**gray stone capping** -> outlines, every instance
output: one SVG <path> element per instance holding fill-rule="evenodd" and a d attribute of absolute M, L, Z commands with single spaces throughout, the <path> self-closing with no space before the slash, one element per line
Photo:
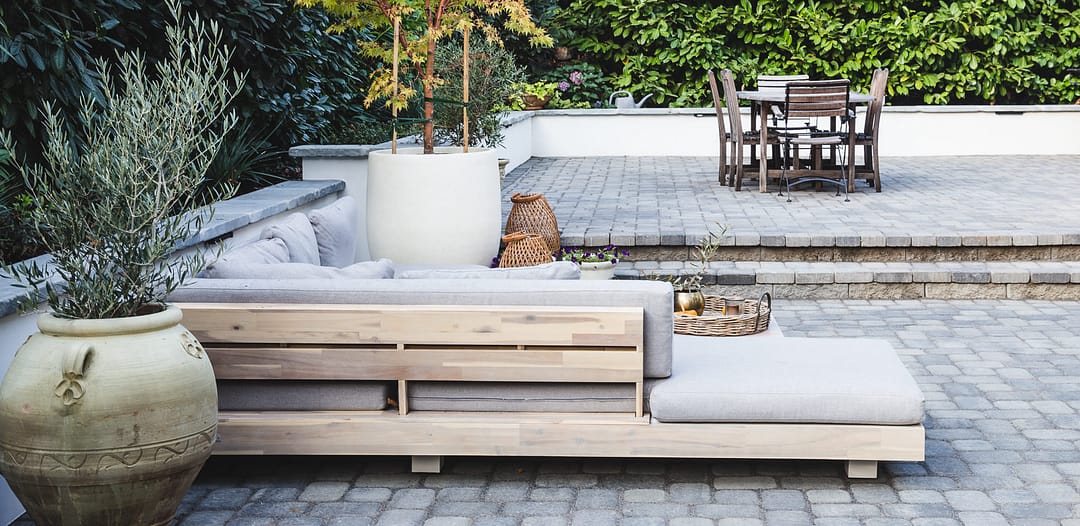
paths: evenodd
<path fill-rule="evenodd" d="M 178 245 L 177 250 L 191 247 L 226 235 L 240 228 L 344 190 L 344 182 L 335 180 L 311 180 L 307 181 L 288 181 L 216 204 L 213 218 L 198 234 Z M 14 280 L 0 274 L 0 317 L 4 317 L 16 312 L 19 302 L 25 295 L 24 289 L 14 286 Z M 45 265 L 52 259 L 48 254 L 27 261 Z M 43 294 L 43 290 L 39 290 L 39 294 Z"/>

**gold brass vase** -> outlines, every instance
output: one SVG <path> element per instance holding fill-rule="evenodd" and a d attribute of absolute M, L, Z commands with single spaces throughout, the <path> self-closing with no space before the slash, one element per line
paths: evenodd
<path fill-rule="evenodd" d="M 700 316 L 704 312 L 705 306 L 705 299 L 702 291 L 674 291 L 673 307 L 675 312 L 684 312 L 691 311 Z"/>

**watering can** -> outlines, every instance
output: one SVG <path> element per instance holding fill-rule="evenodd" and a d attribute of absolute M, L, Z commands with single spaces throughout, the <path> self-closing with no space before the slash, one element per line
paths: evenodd
<path fill-rule="evenodd" d="M 650 98 L 652 94 L 645 95 L 640 101 L 635 102 L 633 95 L 628 91 L 622 90 L 612 93 L 609 97 L 609 104 L 618 109 L 641 108 L 646 100 Z"/>

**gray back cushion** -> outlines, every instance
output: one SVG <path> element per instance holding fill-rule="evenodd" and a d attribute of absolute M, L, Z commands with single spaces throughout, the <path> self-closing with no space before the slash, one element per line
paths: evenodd
<path fill-rule="evenodd" d="M 644 368 L 646 377 L 661 378 L 671 375 L 671 352 L 673 329 L 672 289 L 669 283 L 645 280 L 521 280 L 503 279 L 481 280 L 428 279 L 360 280 L 334 279 L 320 280 L 199 280 L 173 292 L 168 301 L 175 302 L 315 303 L 338 304 L 349 303 L 399 305 L 503 305 L 526 306 L 636 306 L 644 307 Z"/>
<path fill-rule="evenodd" d="M 318 247 L 314 231 L 306 215 L 302 213 L 293 213 L 288 216 L 280 223 L 266 227 L 261 234 L 262 239 L 281 239 L 289 249 L 289 262 L 304 263 L 319 265 L 320 261 Z"/>
<path fill-rule="evenodd" d="M 307 215 L 315 235 L 320 261 L 322 266 L 339 267 L 344 267 L 354 263 L 357 240 L 357 234 L 356 230 L 358 213 L 355 201 L 352 196 L 346 196 L 328 206 L 312 211 Z"/>

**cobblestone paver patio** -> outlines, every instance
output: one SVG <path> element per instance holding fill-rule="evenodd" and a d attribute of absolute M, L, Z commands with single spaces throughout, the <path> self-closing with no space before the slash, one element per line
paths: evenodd
<path fill-rule="evenodd" d="M 696 242 L 714 222 L 726 225 L 738 244 L 757 244 L 758 238 L 794 236 L 810 245 L 810 235 L 821 235 L 823 246 L 869 239 L 885 245 L 889 237 L 927 246 L 957 246 L 970 243 L 1009 245 L 1062 244 L 1080 244 L 1080 176 L 1080 156 L 988 157 L 891 157 L 882 160 L 883 193 L 877 193 L 860 182 L 849 203 L 834 196 L 833 187 L 821 192 L 797 190 L 791 203 L 775 194 L 758 193 L 756 182 L 739 193 L 716 183 L 716 157 L 631 157 L 533 158 L 507 175 L 504 196 L 519 192 L 544 194 L 558 215 L 565 245 L 671 245 Z"/>
<path fill-rule="evenodd" d="M 927 461 L 920 463 L 883 463 L 883 475 L 877 480 L 846 480 L 835 462 L 622 461 L 618 459 L 450 459 L 443 475 L 411 474 L 406 459 L 342 458 L 213 458 L 187 497 L 181 516 L 181 525 L 348 525 L 497 526 L 620 525 L 624 526 L 789 525 L 811 524 L 823 526 L 1080 525 L 1080 303 L 1026 301 L 778 301 L 778 321 L 788 336 L 868 336 L 888 339 L 897 349 L 927 396 Z"/>

